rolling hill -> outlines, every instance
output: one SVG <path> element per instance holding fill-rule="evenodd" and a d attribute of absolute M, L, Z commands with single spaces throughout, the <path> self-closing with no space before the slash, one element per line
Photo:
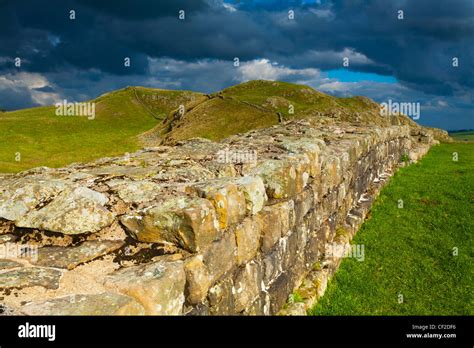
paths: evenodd
<path fill-rule="evenodd" d="M 180 104 L 189 102 L 201 94 L 184 91 L 170 91 L 137 87 L 130 87 L 105 94 L 92 101 L 96 103 L 96 119 L 90 120 L 84 117 L 57 116 L 55 106 L 33 108 L 9 112 L 0 113 L 0 172 L 16 172 L 39 166 L 59 167 L 74 162 L 87 161 L 106 156 L 116 155 L 139 149 L 142 145 L 138 135 L 154 127 L 169 112 Z M 18 152 L 20 156 L 20 161 L 16 161 Z"/>
<path fill-rule="evenodd" d="M 162 144 L 171 145 L 186 138 L 201 137 L 216 140 L 257 128 L 269 127 L 284 121 L 309 117 L 317 117 L 324 123 L 334 119 L 356 123 L 384 125 L 405 123 L 418 128 L 416 123 L 405 117 L 381 117 L 378 104 L 365 97 L 336 98 L 317 91 L 307 86 L 282 82 L 257 80 L 243 83 L 209 95 L 190 91 L 167 90 L 139 87 L 129 87 L 105 94 L 92 101 L 96 103 L 96 115 L 94 120 L 89 120 L 85 117 L 56 116 L 54 106 L 34 108 L 0 113 L 0 172 L 17 172 L 39 166 L 59 167 L 74 162 L 84 162 L 102 157 L 116 155 L 137 150 L 141 147 Z M 19 153 L 22 160 L 16 162 Z"/>
<path fill-rule="evenodd" d="M 369 98 L 357 96 L 348 98 L 338 98 L 322 93 L 307 86 L 275 81 L 254 80 L 237 85 L 207 96 L 207 100 L 194 104 L 182 115 L 176 111 L 171 113 L 165 121 L 166 127 L 160 129 L 164 144 L 173 144 L 177 141 L 193 137 L 202 137 L 214 140 L 219 140 L 230 135 L 248 131 L 252 129 L 268 127 L 287 120 L 311 117 L 318 117 L 323 123 L 331 119 L 335 119 L 354 123 L 384 125 L 397 124 L 408 124 L 414 127 L 419 127 L 416 123 L 407 117 L 380 117 L 380 106 Z"/>

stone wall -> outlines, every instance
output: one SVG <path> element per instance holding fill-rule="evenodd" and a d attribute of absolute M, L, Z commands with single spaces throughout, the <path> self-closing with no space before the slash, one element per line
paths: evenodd
<path fill-rule="evenodd" d="M 301 313 L 322 295 L 328 279 L 338 267 L 341 258 L 327 253 L 328 245 L 347 245 L 363 220 L 379 188 L 404 160 L 416 161 L 436 142 L 429 131 L 404 125 L 381 127 L 304 120 L 292 122 L 231 137 L 219 143 L 191 138 L 172 147 L 161 146 L 114 158 L 106 158 L 87 164 L 75 164 L 61 169 L 37 168 L 17 175 L 0 175 L 0 287 L 3 312 L 14 314 L 99 314 L 218 315 L 222 314 L 271 315 L 279 313 Z M 284 305 L 297 287 L 309 300 L 305 303 Z"/>

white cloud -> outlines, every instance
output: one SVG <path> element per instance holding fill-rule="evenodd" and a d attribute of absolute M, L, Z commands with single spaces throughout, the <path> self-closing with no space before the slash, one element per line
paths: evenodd
<path fill-rule="evenodd" d="M 267 59 L 259 59 L 242 63 L 239 69 L 241 76 L 241 82 L 260 79 L 261 80 L 291 80 L 298 79 L 311 80 L 320 77 L 320 71 L 314 68 L 298 69 L 294 69 L 273 63 Z"/>
<path fill-rule="evenodd" d="M 39 105 L 50 105 L 61 100 L 60 95 L 54 92 L 49 92 L 37 90 L 46 87 L 51 86 L 50 82 L 41 74 L 35 73 L 20 72 L 15 74 L 7 74 L 4 76 L 0 76 L 0 89 L 8 89 L 13 91 L 17 90 L 18 91 L 23 90 L 28 91 L 33 102 Z"/>
<path fill-rule="evenodd" d="M 235 12 L 238 10 L 232 5 L 227 3 L 223 3 L 223 7 L 230 12 Z"/>
<path fill-rule="evenodd" d="M 335 15 L 330 9 L 320 9 L 310 8 L 310 10 L 309 11 L 315 14 L 318 18 L 325 19 L 332 19 L 336 16 Z"/>

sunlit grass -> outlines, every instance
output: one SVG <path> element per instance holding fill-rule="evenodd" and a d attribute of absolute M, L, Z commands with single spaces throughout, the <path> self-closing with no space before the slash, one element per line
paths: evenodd
<path fill-rule="evenodd" d="M 364 223 L 352 243 L 365 245 L 365 259 L 362 263 L 354 259 L 344 259 L 335 276 L 330 283 L 324 296 L 309 313 L 315 315 L 473 315 L 474 311 L 472 286 L 473 280 L 474 186 L 474 144 L 452 143 L 433 147 L 428 155 L 419 163 L 400 170 L 383 190 L 373 206 L 370 219 Z M 458 152 L 458 161 L 453 161 L 453 152 Z M 397 202 L 403 199 L 403 208 L 399 208 Z"/>

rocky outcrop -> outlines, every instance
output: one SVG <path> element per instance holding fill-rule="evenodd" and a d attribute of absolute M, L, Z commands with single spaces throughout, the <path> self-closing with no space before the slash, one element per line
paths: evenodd
<path fill-rule="evenodd" d="M 363 220 L 378 190 L 399 165 L 418 160 L 435 143 L 431 131 L 400 124 L 386 127 L 358 125 L 309 119 L 291 122 L 230 137 L 220 142 L 192 139 L 170 146 L 146 148 L 135 153 L 57 169 L 37 168 L 17 175 L 0 175 L 0 300 L 16 314 L 122 314 L 195 315 L 206 314 L 277 314 L 284 306 L 286 314 L 304 311 L 305 305 L 285 306 L 289 296 L 298 287 L 314 300 L 321 296 L 328 279 L 337 268 L 341 258 L 328 253 L 327 245 L 347 245 Z"/>

